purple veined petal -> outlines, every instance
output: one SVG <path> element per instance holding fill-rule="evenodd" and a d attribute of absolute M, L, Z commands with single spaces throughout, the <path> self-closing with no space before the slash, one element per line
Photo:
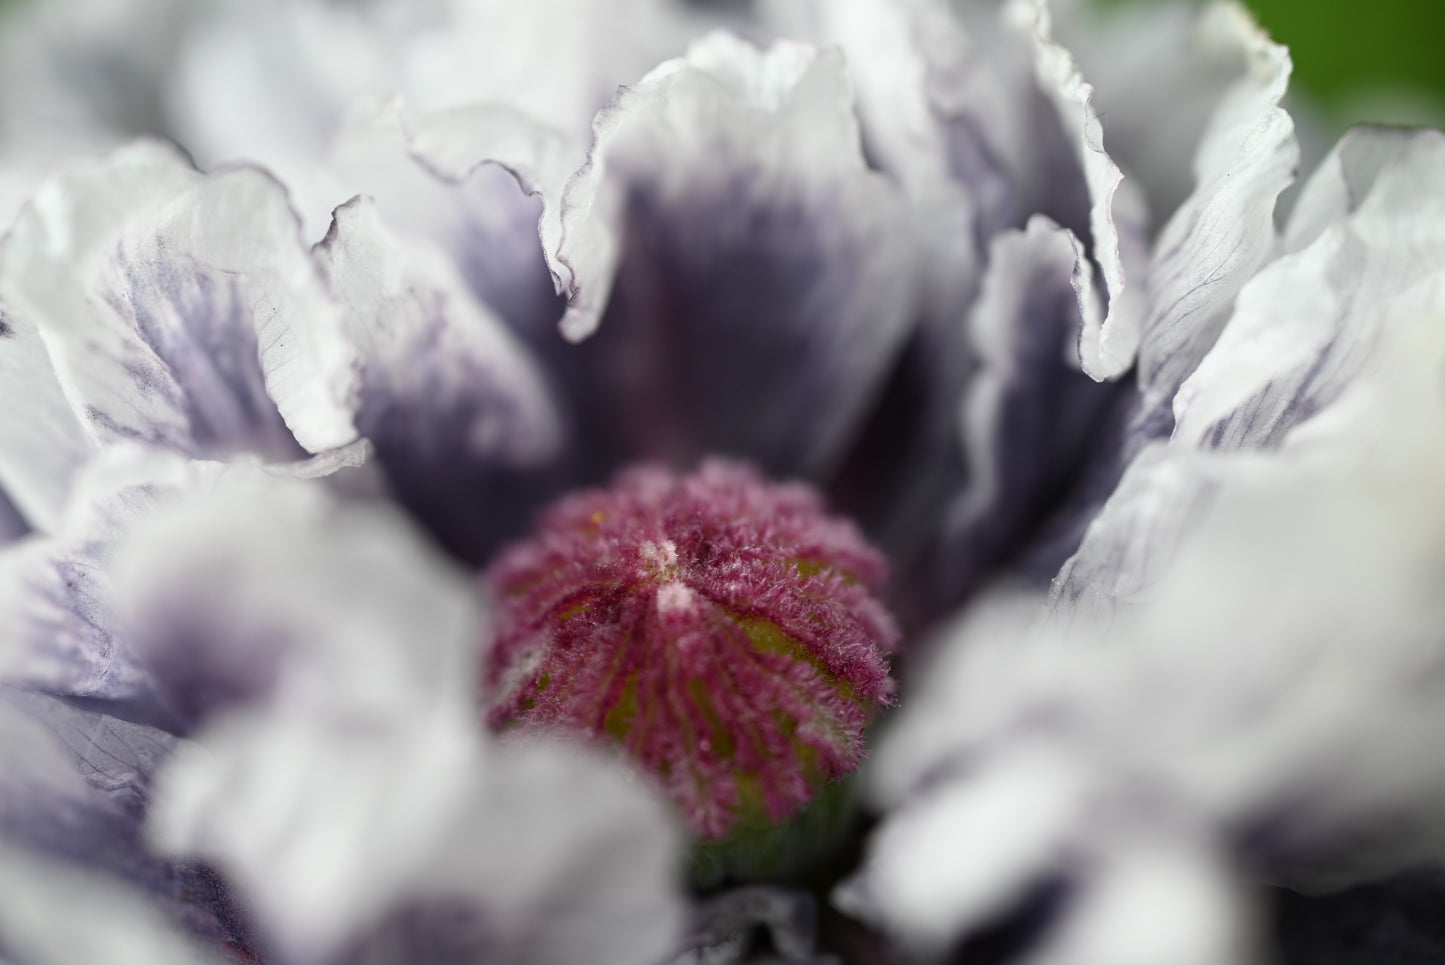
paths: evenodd
<path fill-rule="evenodd" d="M 1445 256 L 1440 207 L 1445 194 L 1445 143 L 1438 134 L 1361 130 L 1347 136 L 1301 197 L 1309 199 L 1297 234 L 1298 249 L 1269 264 L 1242 289 L 1223 333 L 1174 400 L 1174 438 L 1143 450 L 1087 530 L 1080 546 L 1055 579 L 1051 607 L 1072 610 L 1088 622 L 1107 618 L 1118 603 L 1143 594 L 1172 556 L 1173 548 L 1193 523 L 1220 470 L 1228 471 L 1230 453 L 1272 448 L 1326 410 L 1368 364 L 1383 338 L 1392 337 L 1391 318 L 1408 327 L 1438 302 L 1438 267 Z M 1338 184 L 1346 156 L 1362 156 L 1360 193 L 1346 207 Z M 1317 226 L 1327 210 L 1337 214 L 1327 227 Z"/>
<path fill-rule="evenodd" d="M 1198 23 L 1196 44 L 1243 63 L 1241 75 L 1225 89 L 1194 154 L 1195 189 L 1165 225 L 1155 245 L 1148 282 L 1149 304 L 1139 356 L 1139 379 L 1146 406 L 1164 407 L 1215 341 L 1224 326 L 1238 293 L 1275 250 L 1274 206 L 1279 193 L 1294 180 L 1299 153 L 1290 116 L 1280 106 L 1292 66 L 1286 49 L 1271 42 L 1244 10 L 1231 4 L 1211 7 Z"/>
<path fill-rule="evenodd" d="M 1076 276 L 1082 322 L 1078 337 L 1079 360 L 1084 371 L 1098 380 L 1116 378 L 1132 365 L 1138 347 L 1145 304 L 1142 282 L 1147 262 L 1146 236 L 1147 220 L 1143 196 L 1128 181 L 1104 148 L 1102 123 L 1094 103 L 1094 88 L 1084 80 L 1071 53 L 1054 40 L 1047 0 L 1017 0 L 1009 6 L 1009 17 L 1032 36 L 1038 83 L 1057 110 L 1083 172 L 1090 200 L 1090 257 L 1099 267 L 1104 290 L 1101 295 L 1093 282 L 1091 261 L 1081 259 Z M 1126 272 L 1136 277 L 1126 286 Z"/>
<path fill-rule="evenodd" d="M 1250 46 L 1263 38 L 1245 10 L 1231 0 L 1218 0 L 1210 4 L 1155 4 L 1131 8 L 1100 8 L 1073 0 L 1052 0 L 1056 35 L 1078 59 L 1080 67 L 1095 89 L 1096 102 L 1107 122 L 1109 151 L 1130 179 L 1143 185 L 1156 226 L 1162 225 L 1198 186 L 1193 164 L 1201 142 L 1230 92 L 1251 81 Z"/>
<path fill-rule="evenodd" d="M 4 735 L 4 770 L 0 782 L 0 840 L 5 848 L 21 848 L 37 860 L 73 869 L 69 872 L 112 882 L 105 887 L 119 896 L 122 883 L 134 896 L 116 899 L 137 904 L 144 898 L 165 914 L 172 927 L 213 944 L 245 945 L 245 927 L 215 875 L 201 866 L 172 863 L 149 852 L 140 829 L 150 799 L 152 772 L 176 749 L 176 738 L 161 730 L 107 714 L 104 709 L 84 709 L 64 699 L 8 686 L 0 688 L 0 730 Z M 0 937 L 8 941 L 13 921 L 0 921 Z M 33 919 L 35 925 L 59 917 L 53 912 Z M 73 903 L 61 902 L 56 907 L 74 908 Z M 62 940 L 51 932 L 47 941 Z"/>
<path fill-rule="evenodd" d="M 38 329 L 68 399 L 96 443 L 138 438 L 202 456 L 247 450 L 285 459 L 343 445 L 356 438 L 347 410 L 354 365 L 340 331 L 340 308 L 331 302 L 299 239 L 296 219 L 280 186 L 257 170 L 237 169 L 208 177 L 200 174 L 170 148 L 142 141 L 100 162 L 61 175 L 38 192 L 7 239 L 0 291 L 17 323 Z"/>
<path fill-rule="evenodd" d="M 1223 334 L 1175 400 L 1176 438 L 1197 445 L 1227 449 L 1270 445 L 1337 396 L 1364 364 L 1378 339 L 1391 298 L 1408 295 L 1412 285 L 1437 282 L 1445 250 L 1445 137 L 1439 133 L 1360 129 L 1348 135 L 1322 167 L 1323 186 L 1307 185 L 1312 203 L 1356 150 L 1387 153 L 1388 162 L 1359 187 L 1363 190 L 1341 217 L 1300 250 L 1274 263 L 1246 287 Z M 1304 228 L 1293 235 L 1303 241 Z"/>
<path fill-rule="evenodd" d="M 842 4 L 813 0 L 766 0 L 756 16 L 774 36 L 803 37 L 820 46 L 838 46 L 844 51 L 856 96 L 865 149 L 871 163 L 894 175 L 925 210 L 942 185 L 951 185 L 968 196 L 976 218 L 978 236 L 983 239 L 1019 220 L 1022 195 L 1033 179 L 1033 160 L 1016 149 L 1023 138 L 1016 94 L 998 70 L 1004 51 L 985 51 L 988 40 L 966 28 L 961 17 L 940 0 L 911 0 L 901 3 L 872 0 Z"/>
<path fill-rule="evenodd" d="M 571 303 L 562 330 L 575 339 L 601 328 L 584 350 L 594 353 L 596 376 L 616 405 L 603 429 L 618 434 L 621 451 L 689 461 L 703 451 L 744 455 L 774 474 L 819 474 L 837 459 L 907 335 L 911 312 L 912 247 L 894 188 L 864 167 L 841 55 L 784 43 L 763 52 L 725 34 L 714 34 L 681 59 L 660 66 L 598 117 L 592 160 L 571 182 L 563 203 L 564 232 L 557 259 L 572 267 Z"/>
<path fill-rule="evenodd" d="M 97 455 L 76 480 L 70 506 L 53 533 L 33 535 L 0 551 L 0 614 L 6 629 L 0 664 L 5 677 L 71 696 L 112 700 L 145 700 L 151 696 L 150 676 L 118 626 L 109 562 L 115 543 L 172 494 L 190 487 L 215 470 L 214 465 L 190 463 L 178 454 L 117 445 Z"/>
<path fill-rule="evenodd" d="M 486 559 L 501 539 L 515 537 L 554 480 L 555 470 L 565 454 L 562 419 L 545 380 L 526 350 L 484 306 L 474 300 L 444 254 L 415 239 L 404 244 L 384 226 L 374 206 L 359 198 L 338 209 L 332 229 L 316 254 L 336 296 L 348 311 L 349 332 L 362 361 L 356 425 L 375 447 L 380 465 L 399 498 L 433 531 L 439 542 L 463 558 L 476 562 Z"/>

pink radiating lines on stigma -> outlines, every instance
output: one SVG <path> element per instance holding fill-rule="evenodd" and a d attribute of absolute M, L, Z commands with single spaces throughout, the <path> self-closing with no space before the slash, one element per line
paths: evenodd
<path fill-rule="evenodd" d="M 876 595 L 886 578 L 886 564 L 850 521 L 829 515 L 819 494 L 802 483 L 774 484 L 742 464 L 713 459 L 683 478 L 651 464 L 622 472 L 609 487 L 568 495 L 545 512 L 535 536 L 504 550 L 484 575 L 498 605 L 482 686 L 491 724 L 560 726 L 617 745 L 659 779 L 698 836 L 717 840 L 742 827 L 765 827 L 793 816 L 824 784 L 850 773 L 861 759 L 863 733 L 877 706 L 888 702 L 893 689 L 885 656 L 897 640 L 897 628 Z"/>

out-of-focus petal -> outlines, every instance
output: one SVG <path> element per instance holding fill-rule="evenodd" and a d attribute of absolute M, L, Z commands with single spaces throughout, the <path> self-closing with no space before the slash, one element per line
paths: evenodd
<path fill-rule="evenodd" d="M 29 204 L 7 239 L 0 293 L 18 324 L 39 330 L 62 387 L 90 437 L 100 443 L 132 438 L 166 445 L 197 456 L 247 450 L 285 458 L 347 444 L 355 437 L 347 404 L 353 377 L 351 355 L 340 333 L 341 311 L 328 297 L 303 245 L 283 188 L 258 170 L 236 169 L 209 177 L 199 174 L 171 148 L 142 141 L 101 162 L 77 167 L 46 185 Z"/>
<path fill-rule="evenodd" d="M 262 943 L 289 962 L 366 961 L 368 944 L 438 939 L 428 920 L 477 956 L 500 961 L 632 961 L 663 953 L 675 940 L 680 908 L 671 888 L 678 833 L 655 795 L 611 766 L 549 747 L 493 749 L 485 741 L 474 706 L 475 657 L 482 635 L 475 587 L 425 546 L 398 515 L 359 505 L 338 505 L 317 488 L 276 480 L 236 478 L 170 508 L 133 539 L 121 566 L 131 634 L 177 702 L 190 698 L 194 744 L 173 755 L 160 773 L 148 824 L 152 838 L 165 853 L 214 860 L 256 917 Z"/>
<path fill-rule="evenodd" d="M 686 947 L 676 958 L 669 960 L 668 965 L 742 965 L 758 961 L 753 945 L 760 930 L 766 932 L 771 947 L 778 957 L 771 960 L 792 965 L 826 965 L 836 960 L 829 956 L 815 957 L 816 906 L 811 896 L 805 893 L 767 885 L 753 885 L 730 889 L 700 904 L 694 911 L 694 921 Z"/>
<path fill-rule="evenodd" d="M 81 965 L 102 961 L 115 965 L 220 965 L 223 959 L 203 950 L 163 917 L 152 904 L 115 881 L 96 876 L 91 870 L 51 860 L 0 839 L 0 946 L 19 963 L 27 965 Z"/>
<path fill-rule="evenodd" d="M 1193 452 L 1196 462 L 1210 467 L 1217 494 L 1144 595 L 1099 630 L 1043 624 L 1006 607 L 998 620 L 968 620 L 955 631 L 880 752 L 874 794 L 899 806 L 875 838 L 873 857 L 852 897 L 907 939 L 937 940 L 938 930 L 976 925 L 965 905 L 942 902 L 960 888 L 935 889 L 934 921 L 910 906 L 899 911 L 869 889 L 871 877 L 898 865 L 918 868 L 928 845 L 989 835 L 988 811 L 957 810 L 925 835 L 929 804 L 953 795 L 970 802 L 1028 755 L 1043 762 L 1036 800 L 1080 802 L 1029 836 L 1036 874 L 1063 874 L 1072 892 L 1039 952 L 1041 961 L 1155 961 L 1178 944 L 1199 962 L 1249 960 L 1256 930 L 1234 876 L 1263 873 L 1315 887 L 1332 887 L 1397 871 L 1445 851 L 1445 757 L 1439 749 L 1442 555 L 1445 402 L 1438 389 L 1445 339 L 1439 308 L 1445 284 L 1437 278 L 1381 307 L 1379 343 L 1338 399 L 1268 453 Z M 997 867 L 982 880 L 997 887 L 1018 877 Z M 965 861 L 978 851 L 954 847 L 946 853 Z M 947 868 L 945 853 L 930 853 L 929 861 Z"/>
<path fill-rule="evenodd" d="M 613 418 L 624 452 L 643 452 L 688 461 L 707 451 L 745 455 L 775 474 L 816 473 L 834 460 L 884 377 L 910 321 L 911 246 L 901 228 L 897 191 L 864 166 L 841 55 L 783 42 L 764 52 L 722 33 L 697 44 L 687 57 L 662 65 L 599 116 L 591 161 L 571 183 L 564 200 L 564 236 L 556 258 L 572 268 L 571 303 L 563 330 L 577 339 L 589 335 L 607 310 L 590 350 L 598 353 L 597 370 L 620 407 Z"/>
<path fill-rule="evenodd" d="M 331 232 L 317 250 L 318 259 L 335 295 L 348 311 L 348 329 L 362 362 L 356 426 L 374 445 L 380 463 L 397 495 L 433 532 L 441 543 L 468 560 L 484 561 L 500 539 L 518 536 L 531 510 L 545 496 L 546 472 L 558 462 L 563 444 L 561 417 L 541 374 L 527 352 L 486 308 L 475 300 L 444 254 L 418 239 L 404 244 L 384 226 L 373 205 L 359 198 L 337 210 Z"/>

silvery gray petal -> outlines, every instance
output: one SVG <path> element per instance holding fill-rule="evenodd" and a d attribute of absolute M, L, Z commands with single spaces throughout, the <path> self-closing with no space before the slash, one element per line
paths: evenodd
<path fill-rule="evenodd" d="M 1195 189 L 1164 226 L 1155 244 L 1148 276 L 1149 305 L 1139 355 L 1139 380 L 1145 407 L 1165 408 L 1182 382 L 1195 369 L 1224 326 L 1240 290 L 1275 251 L 1274 205 L 1279 193 L 1294 180 L 1299 153 L 1290 116 L 1278 105 L 1285 93 L 1291 66 L 1287 50 L 1269 40 L 1243 9 L 1230 4 L 1211 7 L 1199 22 L 1197 43 L 1243 63 L 1242 75 L 1224 90 L 1194 154 Z"/>

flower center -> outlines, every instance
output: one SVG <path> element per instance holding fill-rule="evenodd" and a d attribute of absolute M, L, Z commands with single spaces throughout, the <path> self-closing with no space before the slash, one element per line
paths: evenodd
<path fill-rule="evenodd" d="M 804 484 L 773 484 L 736 462 L 711 461 L 681 479 L 654 465 L 624 471 L 609 488 L 571 494 L 547 510 L 535 537 L 505 549 L 484 575 L 499 604 L 482 684 L 491 724 L 559 726 L 614 743 L 660 781 L 700 837 L 717 840 L 738 829 L 772 826 L 792 816 L 824 785 L 853 771 L 861 758 L 863 732 L 877 706 L 887 703 L 893 690 L 884 655 L 898 639 L 894 623 L 875 595 L 886 576 L 885 562 L 850 522 L 826 514 L 820 495 Z"/>

